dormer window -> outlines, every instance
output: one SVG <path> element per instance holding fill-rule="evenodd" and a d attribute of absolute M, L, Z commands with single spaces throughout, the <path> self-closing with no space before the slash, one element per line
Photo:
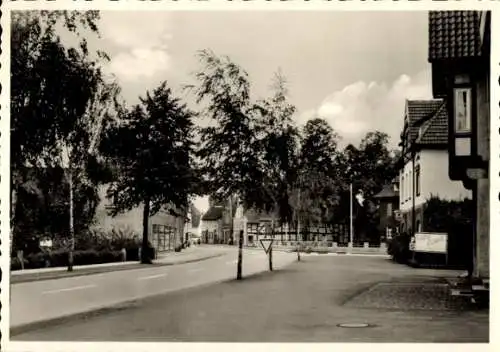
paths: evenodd
<path fill-rule="evenodd" d="M 421 137 L 425 131 L 425 124 L 422 124 L 419 129 L 418 136 Z"/>

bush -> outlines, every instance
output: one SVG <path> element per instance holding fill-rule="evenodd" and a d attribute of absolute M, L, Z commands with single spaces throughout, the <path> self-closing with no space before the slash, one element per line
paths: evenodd
<path fill-rule="evenodd" d="M 58 250 L 60 251 L 46 252 L 41 252 L 28 255 L 25 259 L 25 269 L 32 269 L 48 267 L 62 267 L 68 265 L 68 251 Z M 122 261 L 121 251 L 114 251 L 78 250 L 73 252 L 73 265 L 86 265 L 108 263 Z M 11 270 L 20 270 L 21 266 L 18 258 L 11 258 Z M 133 260 L 130 257 L 126 259 Z"/>
<path fill-rule="evenodd" d="M 403 233 L 392 238 L 392 240 L 388 241 L 387 252 L 392 258 L 395 261 L 399 263 L 407 263 L 410 258 L 410 251 L 409 246 L 411 239 L 410 235 Z"/>
<path fill-rule="evenodd" d="M 12 257 L 14 258 L 11 258 L 11 270 L 20 270 L 22 269 L 21 265 L 21 261 L 16 257 Z M 28 260 L 24 258 L 23 260 L 25 268 L 29 265 L 29 264 Z"/>

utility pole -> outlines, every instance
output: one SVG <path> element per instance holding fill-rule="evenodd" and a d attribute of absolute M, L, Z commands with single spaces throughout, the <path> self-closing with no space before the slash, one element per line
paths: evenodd
<path fill-rule="evenodd" d="M 233 207 L 232 202 L 232 195 L 230 195 L 229 200 L 229 208 L 230 226 L 230 231 L 229 238 L 232 239 L 234 235 L 233 236 L 234 226 L 233 210 L 232 207 Z M 229 239 L 225 241 L 228 242 Z"/>
<path fill-rule="evenodd" d="M 302 175 L 299 175 L 298 200 L 298 205 L 297 207 L 298 211 L 296 211 L 297 223 L 297 258 L 299 262 L 301 260 L 300 253 L 300 241 L 299 243 L 300 235 L 300 229 L 301 225 L 300 220 L 300 212 L 301 192 L 301 183 Z"/>
<path fill-rule="evenodd" d="M 350 242 L 352 248 L 353 246 L 353 192 L 352 181 L 350 184 L 350 232 L 349 230 L 350 236 Z"/>
<path fill-rule="evenodd" d="M 75 245 L 74 222 L 74 202 L 73 197 L 74 199 L 73 173 L 71 159 L 71 154 L 68 147 L 67 151 L 68 161 L 66 170 L 68 179 L 69 189 L 69 227 L 70 243 L 68 257 L 68 266 L 67 271 L 72 273 L 73 269 L 74 253 Z"/>

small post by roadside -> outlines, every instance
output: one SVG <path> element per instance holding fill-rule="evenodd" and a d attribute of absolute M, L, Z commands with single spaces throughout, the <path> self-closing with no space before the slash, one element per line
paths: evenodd
<path fill-rule="evenodd" d="M 238 258 L 237 269 L 237 280 L 241 280 L 242 278 L 242 257 L 243 241 L 243 237 L 244 231 L 240 229 L 239 238 Z"/>
<path fill-rule="evenodd" d="M 269 252 L 268 256 L 269 260 L 269 270 L 272 271 L 273 271 L 272 253 L 272 243 L 270 249 L 269 247 Z"/>

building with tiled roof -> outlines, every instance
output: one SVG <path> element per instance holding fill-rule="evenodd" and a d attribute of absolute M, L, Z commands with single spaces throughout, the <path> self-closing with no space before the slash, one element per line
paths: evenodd
<path fill-rule="evenodd" d="M 390 184 L 385 185 L 381 191 L 374 196 L 374 198 L 378 205 L 378 215 L 379 219 L 378 230 L 382 238 L 391 238 L 393 234 L 397 232 L 397 226 L 399 219 L 396 215 L 399 210 L 399 189 L 398 180 L 395 180 Z"/>
<path fill-rule="evenodd" d="M 460 182 L 452 181 L 448 178 L 448 115 L 446 102 L 442 99 L 434 99 L 430 100 L 406 100 L 404 119 L 404 126 L 401 138 L 402 155 L 400 165 L 399 190 L 399 207 L 402 218 L 402 231 L 423 231 L 423 209 L 428 199 L 433 195 L 452 200 L 472 197 L 470 193 Z"/>
<path fill-rule="evenodd" d="M 474 230 L 464 236 L 469 239 L 461 245 L 470 247 L 470 242 L 474 243 L 468 264 L 470 277 L 489 281 L 490 222 L 490 191 L 489 170 L 490 148 L 490 107 L 491 95 L 490 91 L 491 33 L 491 11 L 430 11 L 429 15 L 428 38 L 428 60 L 432 67 L 432 89 L 434 98 L 443 98 L 447 103 L 446 120 L 457 122 L 448 124 L 448 152 L 448 157 L 442 161 L 447 167 L 442 173 L 471 190 L 475 193 L 474 202 L 476 208 L 473 215 L 475 222 Z M 436 131 L 431 131 L 425 141 L 436 138 Z M 438 124 L 444 124 L 445 117 L 443 116 Z"/>
<path fill-rule="evenodd" d="M 205 214 L 202 215 L 201 220 L 201 228 L 202 242 L 212 244 L 217 243 L 221 243 L 222 239 L 223 229 L 223 218 L 225 210 L 223 206 L 219 205 L 211 205 Z"/>

